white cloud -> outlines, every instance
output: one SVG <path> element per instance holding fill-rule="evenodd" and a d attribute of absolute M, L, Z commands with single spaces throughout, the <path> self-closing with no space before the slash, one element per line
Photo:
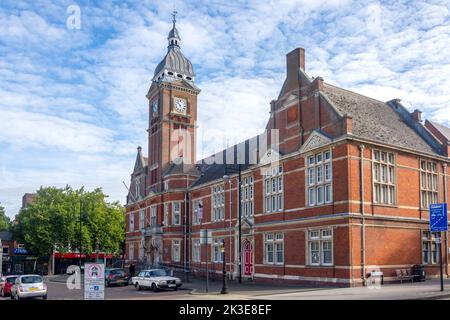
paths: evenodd
<path fill-rule="evenodd" d="M 42 184 L 102 186 L 113 199 L 123 200 L 125 193 L 121 181 L 127 181 L 132 168 L 137 145 L 147 146 L 148 103 L 145 97 L 155 68 L 166 52 L 166 37 L 171 25 L 172 3 L 165 1 L 118 3 L 105 1 L 81 6 L 82 30 L 73 31 L 66 28 L 66 8 L 73 2 L 42 0 L 36 2 L 1 2 L 0 7 L 0 103 L 0 164 L 5 178 L 0 184 L 0 201 L 6 205 L 9 214 L 15 213 L 23 193 L 32 191 Z M 322 75 L 326 81 L 384 100 L 400 98 L 413 108 L 423 109 L 424 116 L 450 124 L 450 95 L 447 80 L 450 74 L 450 5 L 418 1 L 387 3 L 375 1 L 255 1 L 225 1 L 177 2 L 179 14 L 177 25 L 182 38 L 182 51 L 194 64 L 200 89 L 198 121 L 206 139 L 198 151 L 199 158 L 250 136 L 259 129 L 263 129 L 268 118 L 269 102 L 277 96 L 285 74 L 285 54 L 300 45 L 306 49 L 306 70 L 312 76 Z"/>

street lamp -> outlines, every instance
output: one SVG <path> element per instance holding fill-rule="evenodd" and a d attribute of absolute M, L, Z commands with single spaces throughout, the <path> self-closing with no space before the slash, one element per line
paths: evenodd
<path fill-rule="evenodd" d="M 81 255 L 82 251 L 82 197 L 81 193 L 80 196 L 80 203 L 79 220 L 79 241 L 80 239 L 79 246 L 79 263 L 80 269 L 81 271 L 82 263 L 82 259 Z"/>
<path fill-rule="evenodd" d="M 222 240 L 221 248 L 223 264 L 223 268 L 222 287 L 221 294 L 227 294 L 228 292 L 226 276 L 226 262 L 225 255 L 226 257 L 225 248 L 225 239 Z"/>
<path fill-rule="evenodd" d="M 238 164 L 238 166 L 237 170 L 233 168 L 228 168 L 225 164 L 225 176 L 228 176 L 229 173 L 237 173 L 238 175 L 238 256 L 238 261 L 239 275 L 238 280 L 239 278 L 239 283 L 242 283 L 242 228 L 242 210 L 241 201 L 242 197 L 241 190 L 242 183 L 241 172 L 241 164 Z"/>

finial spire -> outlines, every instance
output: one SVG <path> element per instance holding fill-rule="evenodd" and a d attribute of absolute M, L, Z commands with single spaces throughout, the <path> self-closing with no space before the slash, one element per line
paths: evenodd
<path fill-rule="evenodd" d="M 174 9 L 172 13 L 172 19 L 173 25 L 172 29 L 169 33 L 168 38 L 169 43 L 168 50 L 170 50 L 176 48 L 180 48 L 180 44 L 181 40 L 175 25 L 176 25 L 176 16 L 178 12 Z"/>
<path fill-rule="evenodd" d="M 175 10 L 175 7 L 172 14 L 173 20 L 172 18 L 173 26 L 174 27 L 175 27 L 176 21 L 176 16 L 178 12 Z"/>

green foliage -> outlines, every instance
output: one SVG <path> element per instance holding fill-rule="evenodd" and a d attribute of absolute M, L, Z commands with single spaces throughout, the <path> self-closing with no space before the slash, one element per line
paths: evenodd
<path fill-rule="evenodd" d="M 0 205 L 0 231 L 7 231 L 9 230 L 11 226 L 11 222 L 8 216 L 7 217 L 4 209 L 5 208 Z"/>
<path fill-rule="evenodd" d="M 50 255 L 54 248 L 61 252 L 65 252 L 78 249 L 80 240 L 80 216 L 81 218 L 82 252 L 93 252 L 97 249 L 104 252 L 119 253 L 125 234 L 124 209 L 118 202 L 110 203 L 106 201 L 107 196 L 98 188 L 88 193 L 84 188 L 74 190 L 68 186 L 62 189 L 51 187 L 41 187 L 33 201 L 27 208 L 21 210 L 16 217 L 17 222 L 13 228 L 14 235 L 19 241 L 24 243 L 28 249 L 38 255 Z"/>

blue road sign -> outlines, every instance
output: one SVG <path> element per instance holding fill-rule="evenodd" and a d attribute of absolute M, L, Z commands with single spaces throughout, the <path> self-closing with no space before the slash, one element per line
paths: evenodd
<path fill-rule="evenodd" d="M 430 231 L 447 231 L 448 229 L 447 214 L 447 205 L 446 203 L 443 203 L 439 204 L 430 204 L 429 213 L 430 211 Z"/>

